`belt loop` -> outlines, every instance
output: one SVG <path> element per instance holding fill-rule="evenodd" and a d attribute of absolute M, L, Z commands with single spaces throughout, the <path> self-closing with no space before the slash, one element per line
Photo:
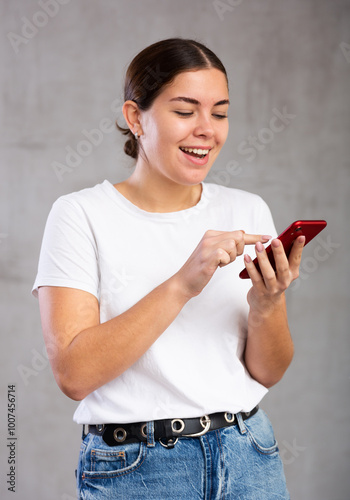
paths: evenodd
<path fill-rule="evenodd" d="M 82 427 L 82 440 L 84 440 L 87 434 L 85 431 L 85 428 L 86 424 L 83 424 Z"/>
<path fill-rule="evenodd" d="M 146 425 L 147 439 L 147 447 L 153 447 L 155 446 L 154 433 L 154 423 L 153 421 L 149 421 Z"/>
<path fill-rule="evenodd" d="M 241 413 L 237 413 L 236 416 L 237 421 L 239 429 L 241 433 L 241 434 L 245 434 L 247 431 L 245 424 L 242 417 Z"/>

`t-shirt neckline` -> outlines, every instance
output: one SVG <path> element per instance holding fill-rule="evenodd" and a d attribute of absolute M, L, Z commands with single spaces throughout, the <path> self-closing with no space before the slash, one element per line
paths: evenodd
<path fill-rule="evenodd" d="M 111 198 L 121 207 L 125 210 L 137 216 L 155 220 L 167 220 L 182 219 L 197 211 L 206 205 L 207 201 L 207 185 L 201 182 L 202 190 L 200 199 L 196 205 L 183 210 L 172 212 L 150 212 L 142 209 L 134 204 L 118 191 L 110 181 L 106 179 L 102 184 Z"/>

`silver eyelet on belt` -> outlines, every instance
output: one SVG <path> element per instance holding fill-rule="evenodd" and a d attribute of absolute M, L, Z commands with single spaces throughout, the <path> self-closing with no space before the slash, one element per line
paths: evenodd
<path fill-rule="evenodd" d="M 96 428 L 99 433 L 102 433 L 105 427 L 105 424 L 98 424 L 97 423 Z"/>
<path fill-rule="evenodd" d="M 114 439 L 119 443 L 120 443 L 124 442 L 127 436 L 127 433 L 124 428 L 119 428 L 121 427 L 114 429 L 113 435 Z"/>
<path fill-rule="evenodd" d="M 147 424 L 145 424 L 141 426 L 141 433 L 143 437 L 147 438 Z"/>
<path fill-rule="evenodd" d="M 203 431 L 193 434 L 188 434 L 182 436 L 186 437 L 199 437 L 205 434 L 209 431 L 211 425 L 211 421 L 208 415 L 205 415 L 200 418 L 200 423 L 203 428 Z"/>
<path fill-rule="evenodd" d="M 229 413 L 230 412 L 225 412 L 224 417 L 227 423 L 233 423 L 235 420 L 235 414 Z"/>
<path fill-rule="evenodd" d="M 184 430 L 185 426 L 185 424 L 183 420 L 181 419 L 173 419 L 171 422 L 171 427 L 173 432 L 176 433 L 180 433 Z M 178 424 L 180 425 L 177 425 Z"/>
<path fill-rule="evenodd" d="M 165 448 L 173 448 L 176 444 L 177 443 L 179 438 L 177 437 L 176 436 L 175 440 L 172 438 L 168 440 L 167 444 L 165 444 L 162 442 L 162 438 L 161 438 L 158 440 L 161 445 Z"/>

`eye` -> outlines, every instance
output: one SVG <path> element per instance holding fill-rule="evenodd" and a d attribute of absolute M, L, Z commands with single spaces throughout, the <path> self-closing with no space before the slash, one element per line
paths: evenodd
<path fill-rule="evenodd" d="M 183 117 L 188 117 L 194 114 L 192 113 L 194 112 L 187 112 L 175 111 L 176 114 Z"/>
<path fill-rule="evenodd" d="M 218 119 L 224 119 L 229 117 L 227 115 L 213 114 L 214 117 Z"/>

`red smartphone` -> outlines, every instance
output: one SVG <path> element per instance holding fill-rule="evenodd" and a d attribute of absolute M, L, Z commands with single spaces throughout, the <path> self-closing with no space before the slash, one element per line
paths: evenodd
<path fill-rule="evenodd" d="M 305 235 L 305 246 L 310 241 L 327 226 L 327 222 L 324 220 L 299 220 L 294 222 L 284 231 L 277 237 L 283 244 L 287 257 L 289 256 L 294 240 L 301 235 Z M 275 263 L 271 245 L 265 248 L 271 264 L 275 270 Z M 250 278 L 245 267 L 239 274 L 239 278 L 245 279 Z M 258 270 L 261 271 L 256 257 L 253 262 Z"/>

